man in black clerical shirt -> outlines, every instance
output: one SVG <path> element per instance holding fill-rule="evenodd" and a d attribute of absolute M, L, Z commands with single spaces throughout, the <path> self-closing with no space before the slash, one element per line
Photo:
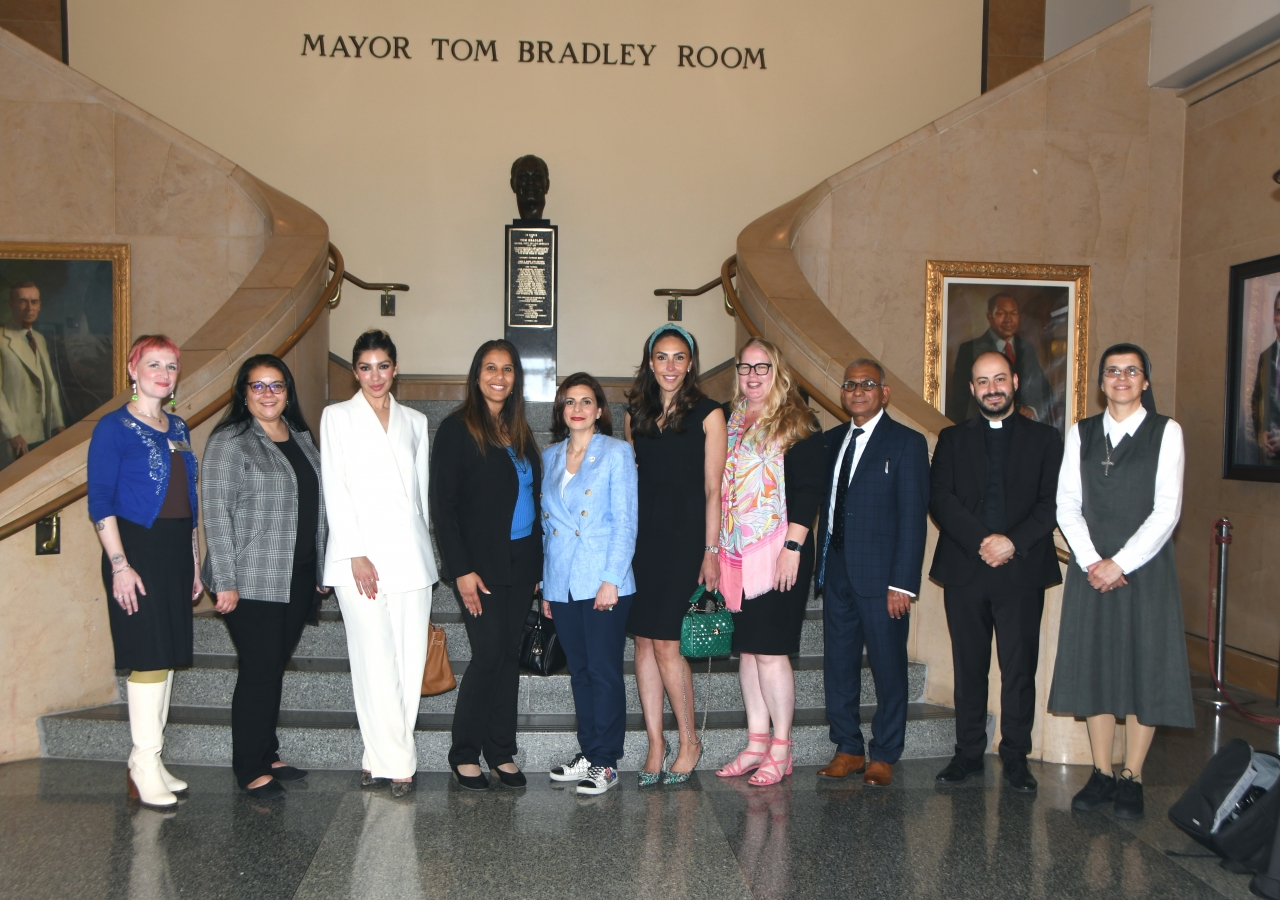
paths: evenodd
<path fill-rule="evenodd" d="M 969 387 L 981 415 L 940 432 L 931 468 L 930 511 L 941 532 L 929 576 L 944 585 L 944 600 L 953 653 L 957 741 L 953 760 L 936 776 L 939 782 L 955 783 L 982 772 L 986 742 L 987 688 L 993 628 L 1001 674 L 1001 755 L 1004 776 L 1015 790 L 1034 793 L 1038 784 L 1026 765 L 1035 710 L 1035 685 L 1044 589 L 1062 581 L 1052 536 L 1056 521 L 1056 492 L 1063 447 L 1058 430 L 1013 412 L 1018 380 L 1005 354 L 987 351 L 973 361 Z"/>

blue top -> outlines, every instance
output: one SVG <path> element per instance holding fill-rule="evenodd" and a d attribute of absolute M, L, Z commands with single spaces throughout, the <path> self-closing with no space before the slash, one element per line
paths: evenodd
<path fill-rule="evenodd" d="M 95 427 L 88 451 L 87 468 L 88 508 L 91 520 L 95 522 L 107 517 L 114 516 L 151 528 L 160 512 L 170 477 L 170 441 L 184 447 L 193 524 L 198 518 L 198 499 L 196 487 L 198 463 L 190 445 L 190 433 L 185 421 L 172 413 L 168 413 L 169 427 L 167 433 L 148 425 L 132 415 L 125 405 L 101 417 Z"/>
<path fill-rule="evenodd" d="M 519 488 L 516 505 L 513 514 L 510 536 L 512 540 L 527 537 L 532 533 L 536 512 L 532 489 L 533 481 L 532 466 L 527 459 L 522 460 L 517 458 L 514 448 L 509 446 L 505 448 L 512 460 L 518 474 Z"/>
<path fill-rule="evenodd" d="M 583 601 L 594 598 L 604 581 L 616 586 L 620 597 L 636 593 L 632 565 L 638 526 L 638 479 L 633 450 L 627 442 L 596 433 L 591 439 L 579 470 L 561 492 L 559 487 L 566 469 L 567 440 L 554 444 L 543 452 L 544 475 L 543 514 L 544 567 L 543 574 L 543 597 L 550 602 Z"/>

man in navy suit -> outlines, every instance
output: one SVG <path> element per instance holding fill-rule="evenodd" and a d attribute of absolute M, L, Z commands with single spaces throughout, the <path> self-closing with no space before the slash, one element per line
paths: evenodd
<path fill-rule="evenodd" d="M 856 359 L 845 369 L 841 403 L 853 420 L 825 434 L 828 453 L 828 495 L 820 513 L 818 544 L 823 547 L 818 580 L 824 596 L 824 679 L 830 738 L 838 747 L 832 762 L 817 774 L 841 779 L 852 773 L 864 773 L 865 783 L 884 786 L 892 782 L 892 767 L 903 751 L 907 709 L 907 643 L 910 601 L 918 594 L 924 555 L 929 494 L 929 465 L 927 443 L 921 434 L 891 419 L 884 410 L 891 395 L 882 366 L 872 359 Z M 864 643 L 876 686 L 877 709 L 872 722 L 873 739 L 865 749 L 860 726 L 860 687 Z"/>

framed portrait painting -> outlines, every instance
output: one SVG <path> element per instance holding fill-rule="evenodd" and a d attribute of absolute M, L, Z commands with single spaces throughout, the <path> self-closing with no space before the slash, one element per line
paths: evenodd
<path fill-rule="evenodd" d="M 980 353 L 995 351 L 1008 357 L 1018 382 L 1014 400 L 1017 412 L 1058 429 L 1064 436 L 1073 423 L 1084 416 L 1086 405 L 1087 331 L 1090 269 L 1086 266 L 927 261 L 924 397 L 955 423 L 979 413 L 969 386 L 972 363 Z"/>
<path fill-rule="evenodd" d="M 1223 473 L 1224 478 L 1259 481 L 1280 481 L 1280 255 L 1230 267 L 1228 334 Z"/>
<path fill-rule="evenodd" d="M 129 302 L 129 247 L 121 244 L 24 243 L 0 242 L 0 468 L 11 462 L 102 405 L 128 385 L 125 360 L 130 341 Z"/>

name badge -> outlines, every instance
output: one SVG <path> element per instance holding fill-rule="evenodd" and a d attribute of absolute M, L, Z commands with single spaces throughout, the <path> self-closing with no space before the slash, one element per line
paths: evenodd
<path fill-rule="evenodd" d="M 189 442 L 183 441 L 170 441 L 171 449 L 181 452 L 193 452 L 192 448 Z"/>

